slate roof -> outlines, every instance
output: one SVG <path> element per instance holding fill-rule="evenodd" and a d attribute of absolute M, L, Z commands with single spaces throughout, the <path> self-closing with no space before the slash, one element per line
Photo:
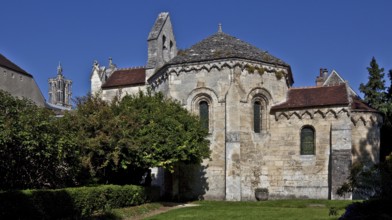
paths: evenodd
<path fill-rule="evenodd" d="M 145 68 L 132 68 L 128 69 L 121 69 L 117 70 L 111 74 L 111 75 L 107 80 L 102 86 L 103 89 L 108 88 L 112 88 L 128 86 L 134 86 L 145 85 L 145 76 L 146 78 Z"/>
<path fill-rule="evenodd" d="M 21 73 L 28 76 L 32 77 L 32 75 L 28 73 L 17 65 L 15 64 L 11 61 L 1 54 L 0 55 L 0 66 L 1 66 L 14 71 L 20 73 Z"/>
<path fill-rule="evenodd" d="M 171 60 L 168 64 L 175 64 L 190 63 L 204 61 L 216 60 L 230 58 L 240 58 L 285 66 L 290 66 L 280 59 L 273 56 L 266 51 L 261 50 L 254 46 L 239 39 L 222 32 L 218 32 L 187 49 L 178 53 L 178 55 Z"/>
<path fill-rule="evenodd" d="M 291 83 L 293 83 L 293 79 L 291 71 L 290 65 L 286 63 L 282 60 L 252 45 L 237 38 L 222 32 L 218 32 L 192 46 L 188 49 L 178 52 L 177 56 L 164 65 L 170 65 L 191 63 L 207 61 L 213 61 L 217 60 L 235 58 L 261 62 L 276 65 L 284 66 L 289 68 L 289 75 Z"/>
<path fill-rule="evenodd" d="M 346 86 L 344 83 L 339 85 L 333 86 L 312 87 L 306 88 L 289 88 L 287 96 L 287 101 L 283 103 L 274 106 L 270 109 L 272 110 L 300 109 L 304 108 L 315 107 L 336 106 L 340 106 L 344 105 L 348 106 L 349 103 Z"/>

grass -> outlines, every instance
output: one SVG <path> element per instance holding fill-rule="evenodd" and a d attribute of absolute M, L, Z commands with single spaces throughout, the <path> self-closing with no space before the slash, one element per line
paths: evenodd
<path fill-rule="evenodd" d="M 212 219 L 216 220 L 223 219 L 237 219 L 242 220 L 255 219 L 283 219 L 287 220 L 294 219 L 315 219 L 319 220 L 326 219 L 338 219 L 343 213 L 347 205 L 352 203 L 354 201 L 342 201 L 320 200 L 273 200 L 275 201 L 252 202 L 237 202 L 207 201 L 195 202 L 201 206 L 177 209 L 148 218 L 146 219 L 153 220 L 178 219 L 201 219 L 205 220 Z M 337 216 L 329 216 L 330 208 L 337 210 Z"/>
<path fill-rule="evenodd" d="M 114 220 L 131 219 L 136 216 L 140 216 L 158 209 L 162 207 L 162 204 L 158 203 L 149 203 L 138 206 L 135 206 L 123 208 L 114 209 L 108 212 L 104 213 L 98 214 L 88 219 L 91 220 Z"/>

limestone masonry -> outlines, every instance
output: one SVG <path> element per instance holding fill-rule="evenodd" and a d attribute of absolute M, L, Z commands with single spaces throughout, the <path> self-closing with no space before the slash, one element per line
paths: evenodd
<path fill-rule="evenodd" d="M 290 65 L 278 58 L 245 42 L 223 32 L 221 26 L 216 33 L 185 50 L 177 50 L 175 37 L 168 13 L 160 13 L 148 37 L 148 58 L 146 67 L 139 67 L 120 69 L 110 59 L 108 67 L 100 66 L 98 62 L 94 62 L 91 78 L 91 92 L 107 100 L 145 90 L 149 87 L 179 101 L 188 110 L 201 117 L 209 131 L 211 158 L 205 161 L 199 166 L 180 166 L 178 172 L 171 176 L 162 174 L 162 169 L 155 170 L 155 182 L 160 184 L 165 193 L 175 196 L 179 194 L 191 198 L 237 201 L 255 200 L 255 188 L 268 188 L 270 199 L 285 198 L 351 199 L 351 195 L 344 198 L 336 196 L 336 190 L 347 178 L 351 164 L 356 161 L 374 163 L 379 161 L 380 127 L 383 119 L 378 112 L 364 104 L 347 83 L 336 71 L 329 72 L 321 68 L 314 87 L 298 88 L 292 87 L 294 80 Z"/>

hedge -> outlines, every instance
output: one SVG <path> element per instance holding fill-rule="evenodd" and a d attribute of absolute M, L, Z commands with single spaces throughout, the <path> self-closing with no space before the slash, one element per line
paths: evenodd
<path fill-rule="evenodd" d="M 51 190 L 27 190 L 7 192 L 0 193 L 0 219 L 81 219 L 91 216 L 93 213 L 102 212 L 115 208 L 138 205 L 147 202 L 148 196 L 153 190 L 141 186 L 127 185 L 123 186 L 113 185 L 101 185 L 103 186 L 70 188 Z"/>

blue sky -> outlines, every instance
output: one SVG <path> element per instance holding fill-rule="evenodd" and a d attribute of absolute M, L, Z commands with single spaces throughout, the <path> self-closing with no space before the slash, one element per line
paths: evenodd
<path fill-rule="evenodd" d="M 353 89 L 358 92 L 359 83 L 367 83 L 367 68 L 373 55 L 386 71 L 392 68 L 392 0 L 348 0 L 344 1 L 336 0 L 323 1 L 307 0 L 286 1 L 278 0 L 245 0 L 241 1 L 227 0 L 223 1 L 205 0 L 192 1 L 180 0 L 122 0 L 108 1 L 94 0 L 65 0 L 61 1 L 47 0 L 15 0 L 2 2 L 0 16 L 1 25 L 0 38 L 0 52 L 22 68 L 33 75 L 46 99 L 48 91 L 47 79 L 56 75 L 58 63 L 62 63 L 64 75 L 73 81 L 73 96 L 84 96 L 90 89 L 89 79 L 94 59 L 103 65 L 107 65 L 109 56 L 113 58 L 113 62 L 120 68 L 145 65 L 147 60 L 147 36 L 159 12 L 166 11 L 170 13 L 178 48 L 185 49 L 218 31 L 218 23 L 222 23 L 223 31 L 264 50 L 290 64 L 294 75 L 295 87 L 313 86 L 320 67 L 330 70 L 334 69 L 349 82 Z"/>

